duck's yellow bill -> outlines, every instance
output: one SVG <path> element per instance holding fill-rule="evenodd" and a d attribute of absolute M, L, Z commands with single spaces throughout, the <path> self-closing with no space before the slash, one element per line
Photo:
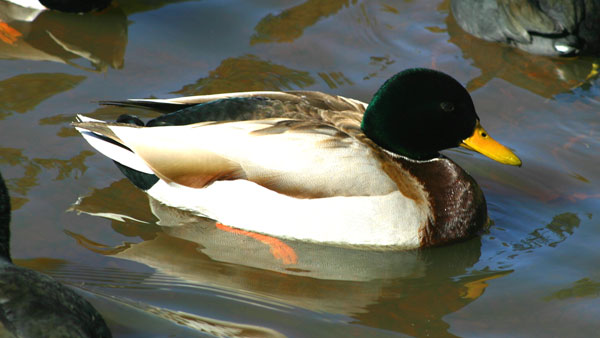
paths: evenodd
<path fill-rule="evenodd" d="M 521 160 L 510 150 L 492 138 L 488 134 L 478 121 L 473 135 L 462 141 L 461 146 L 467 149 L 478 152 L 494 160 L 504 164 L 519 166 L 522 164 Z"/>

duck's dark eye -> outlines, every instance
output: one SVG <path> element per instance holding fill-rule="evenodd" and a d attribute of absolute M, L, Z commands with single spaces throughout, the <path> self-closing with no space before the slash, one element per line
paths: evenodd
<path fill-rule="evenodd" d="M 445 101 L 440 104 L 440 106 L 443 110 L 447 112 L 451 112 L 454 111 L 455 108 L 453 103 L 451 102 Z"/>

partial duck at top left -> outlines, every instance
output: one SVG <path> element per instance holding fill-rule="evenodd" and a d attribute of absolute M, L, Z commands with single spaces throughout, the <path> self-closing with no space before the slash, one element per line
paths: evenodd
<path fill-rule="evenodd" d="M 120 6 L 110 6 L 101 11 L 100 16 L 95 13 L 76 14 L 77 10 L 68 11 L 48 10 L 36 1 L 0 1 L 0 59 L 17 60 L 49 61 L 66 64 L 83 70 L 95 72 L 105 72 L 108 68 L 119 69 L 123 67 L 125 50 L 127 43 L 127 17 Z"/>
<path fill-rule="evenodd" d="M 78 0 L 6 0 L 6 1 L 20 6 L 26 8 L 41 10 L 49 9 L 63 12 L 76 13 L 83 13 L 102 10 L 109 6 L 112 0 L 88 0 L 84 1 Z"/>

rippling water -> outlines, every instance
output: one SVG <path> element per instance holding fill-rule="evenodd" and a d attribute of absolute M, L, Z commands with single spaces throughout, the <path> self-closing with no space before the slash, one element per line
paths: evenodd
<path fill-rule="evenodd" d="M 8 4 L 0 1 L 0 19 L 19 33 L 0 36 L 0 168 L 11 190 L 13 206 L 12 251 L 19 264 L 43 271 L 81 291 L 103 314 L 116 337 L 216 336 L 471 336 L 596 335 L 600 313 L 600 221 L 600 156 L 600 83 L 597 76 L 598 58 L 554 59 L 535 56 L 464 35 L 449 13 L 449 1 L 361 1 L 357 0 L 257 1 L 122 1 L 100 14 L 70 15 L 44 11 L 31 22 L 9 15 Z M 520 168 L 504 166 L 477 155 L 456 150 L 445 152 L 476 178 L 485 193 L 493 226 L 482 236 L 456 245 L 411 252 L 369 252 L 286 241 L 297 255 L 295 265 L 273 256 L 262 242 L 216 229 L 214 222 L 161 206 L 129 184 L 111 161 L 93 151 L 69 125 L 76 113 L 113 121 L 123 110 L 96 106 L 96 100 L 189 95 L 248 90 L 316 89 L 367 101 L 385 79 L 403 69 L 417 66 L 439 69 L 453 75 L 468 87 L 485 128 L 496 138 L 516 151 L 525 164 Z M 144 118 L 151 113 L 135 111 Z"/>

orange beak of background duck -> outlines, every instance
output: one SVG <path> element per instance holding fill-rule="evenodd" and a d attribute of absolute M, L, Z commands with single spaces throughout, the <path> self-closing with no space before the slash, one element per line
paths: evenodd
<path fill-rule="evenodd" d="M 462 142 L 460 146 L 470 150 L 478 152 L 492 159 L 501 163 L 510 165 L 521 166 L 522 162 L 512 151 L 492 138 L 488 134 L 478 121 L 473 134 Z"/>

